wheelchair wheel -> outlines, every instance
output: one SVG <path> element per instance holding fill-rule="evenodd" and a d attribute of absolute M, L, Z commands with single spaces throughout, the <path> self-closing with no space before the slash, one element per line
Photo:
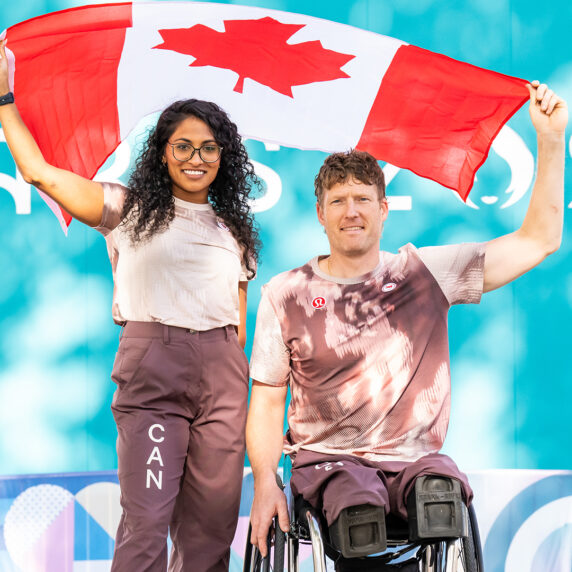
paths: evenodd
<path fill-rule="evenodd" d="M 275 529 L 273 546 L 272 543 L 272 536 L 270 531 L 267 540 L 268 552 L 267 556 L 263 558 L 258 548 L 247 541 L 244 560 L 243 572 L 284 572 L 285 540 L 287 535 L 279 528 L 277 519 L 274 519 L 274 525 Z M 251 534 L 251 525 L 249 525 L 248 540 Z"/>
<path fill-rule="evenodd" d="M 462 565 L 462 570 L 465 572 L 483 572 L 484 567 L 480 537 L 475 511 L 473 506 L 471 505 L 468 510 L 469 514 L 469 532 L 467 538 L 462 538 L 461 543 L 462 547 L 461 551 Z"/>

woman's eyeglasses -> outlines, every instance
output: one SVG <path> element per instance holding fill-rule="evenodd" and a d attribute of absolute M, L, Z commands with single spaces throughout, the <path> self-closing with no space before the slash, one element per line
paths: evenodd
<path fill-rule="evenodd" d="M 202 144 L 199 148 L 195 148 L 192 144 L 184 142 L 174 143 L 166 143 L 171 146 L 173 155 L 176 160 L 183 162 L 191 160 L 197 150 L 201 159 L 201 160 L 207 163 L 212 163 L 217 161 L 220 158 L 223 147 L 213 143 Z"/>

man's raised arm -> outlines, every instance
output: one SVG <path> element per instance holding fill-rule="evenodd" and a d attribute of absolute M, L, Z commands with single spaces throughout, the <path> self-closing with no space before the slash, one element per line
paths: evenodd
<path fill-rule="evenodd" d="M 517 231 L 490 241 L 486 244 L 484 271 L 484 291 L 486 292 L 500 287 L 515 279 L 535 266 L 560 247 L 562 234 L 564 203 L 564 178 L 565 130 L 568 119 L 568 112 L 566 103 L 543 84 L 536 81 L 529 85 L 530 99 L 530 115 L 537 134 L 538 157 L 537 174 L 528 209 L 522 225 Z"/>
<path fill-rule="evenodd" d="M 273 516 L 278 515 L 280 528 L 286 533 L 289 529 L 289 522 L 286 498 L 276 483 L 276 474 L 283 447 L 283 424 L 287 391 L 287 386 L 272 386 L 253 381 L 246 431 L 247 450 L 254 477 L 254 497 L 251 513 L 252 534 L 251 542 L 258 547 L 263 557 L 267 552 L 266 539 Z"/>

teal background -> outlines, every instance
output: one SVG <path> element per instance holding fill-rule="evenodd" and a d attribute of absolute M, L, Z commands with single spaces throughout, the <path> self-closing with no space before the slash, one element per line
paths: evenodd
<path fill-rule="evenodd" d="M 114 423 L 109 409 L 114 387 L 109 378 L 119 334 L 110 317 L 112 289 L 111 274 L 103 237 L 73 221 L 66 239 L 53 215 L 32 188 L 30 214 L 18 214 L 13 194 L 26 200 L 28 186 L 15 182 L 16 169 L 4 142 L 0 147 L 0 474 L 109 470 L 116 467 Z M 572 469 L 570 342 L 572 275 L 570 267 L 570 176 L 567 172 L 565 226 L 562 248 L 538 267 L 509 286 L 485 296 L 480 306 L 454 308 L 450 315 L 453 392 L 452 416 L 445 449 L 466 470 L 497 468 Z M 542 4 L 530 1 L 477 0 L 464 2 L 420 0 L 366 1 L 243 0 L 237 3 L 297 12 L 354 25 L 507 74 L 547 82 L 562 96 L 572 101 L 572 55 L 569 42 L 572 6 L 563 0 Z M 502 209 L 512 174 L 509 163 L 493 151 L 482 168 L 470 197 L 475 208 L 462 204 L 448 189 L 401 170 L 388 185 L 389 196 L 410 197 L 412 210 L 392 210 L 385 228 L 382 247 L 392 252 L 408 241 L 418 246 L 490 239 L 518 228 L 526 209 L 531 186 L 515 205 Z M 247 142 L 252 158 L 276 172 L 283 186 L 279 202 L 271 209 L 256 214 L 264 244 L 258 276 L 249 288 L 248 353 L 251 345 L 261 285 L 278 272 L 302 264 L 317 253 L 326 253 L 327 243 L 315 216 L 312 182 L 325 154 L 291 149 L 267 150 L 261 142 Z M 47 12 L 78 5 L 83 2 L 25 0 L 0 5 L 0 29 Z M 535 156 L 535 135 L 525 108 L 508 124 Z M 570 169 L 570 129 L 567 133 L 567 165 Z"/>

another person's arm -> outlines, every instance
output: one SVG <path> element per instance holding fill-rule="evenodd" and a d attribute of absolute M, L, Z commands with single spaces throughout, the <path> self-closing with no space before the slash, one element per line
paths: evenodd
<path fill-rule="evenodd" d="M 246 431 L 247 449 L 254 477 L 254 497 L 251 512 L 251 521 L 252 527 L 251 542 L 258 547 L 264 557 L 267 552 L 267 534 L 274 516 L 278 515 L 279 526 L 286 533 L 289 529 L 289 522 L 286 498 L 276 483 L 276 475 L 283 447 L 283 423 L 287 391 L 287 386 L 272 386 L 253 381 Z"/>
<path fill-rule="evenodd" d="M 244 348 L 246 343 L 246 328 L 247 306 L 247 297 L 248 281 L 240 281 L 238 286 L 239 304 L 239 324 L 237 330 L 238 341 L 242 348 Z"/>
<path fill-rule="evenodd" d="M 95 226 L 99 225 L 102 217 L 104 200 L 103 189 L 101 184 L 62 169 L 57 168 L 46 162 L 40 149 L 21 117 L 15 104 L 0 105 L 0 122 L 9 148 L 19 170 L 26 182 L 30 183 L 47 194 L 75 218 L 88 225 Z M 5 41 L 1 41 L 0 46 L 0 95 L 6 95 L 10 90 L 8 65 L 5 49 Z M 92 112 L 97 113 L 97 109 Z"/>
<path fill-rule="evenodd" d="M 543 261 L 547 256 L 559 248 L 562 236 L 564 204 L 564 182 L 565 130 L 568 118 L 567 104 L 544 85 L 534 82 L 529 86 L 530 98 L 530 115 L 537 134 L 538 156 L 537 174 L 528 209 L 522 225 L 517 231 L 490 241 L 486 245 L 484 269 L 484 292 L 490 291 L 500 287 L 515 279 Z"/>
<path fill-rule="evenodd" d="M 258 308 L 255 334 L 251 359 L 251 374 L 253 382 L 246 428 L 246 440 L 248 455 L 252 467 L 254 479 L 254 496 L 251 514 L 252 533 L 251 542 L 258 547 L 264 556 L 267 552 L 266 539 L 273 517 L 278 514 L 279 526 L 284 532 L 288 531 L 289 523 L 286 497 L 276 482 L 276 475 L 283 448 L 283 427 L 286 399 L 290 374 L 290 353 L 283 339 L 279 319 L 271 301 L 272 289 L 270 284 L 263 287 L 261 299 Z"/>

